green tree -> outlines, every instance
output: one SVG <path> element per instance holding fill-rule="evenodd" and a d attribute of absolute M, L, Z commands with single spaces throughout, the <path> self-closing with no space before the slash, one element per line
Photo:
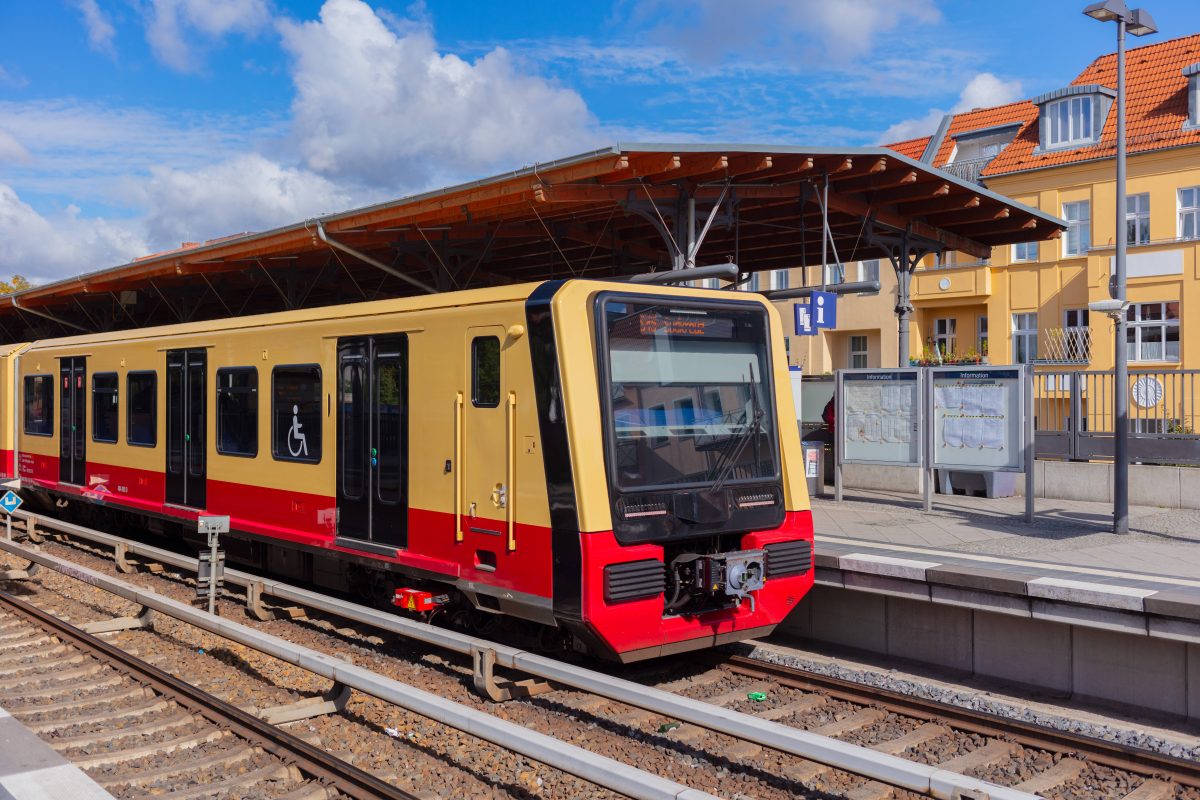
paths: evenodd
<path fill-rule="evenodd" d="M 31 288 L 31 283 L 24 277 L 15 273 L 11 279 L 7 281 L 0 279 L 0 295 L 4 295 Z"/>

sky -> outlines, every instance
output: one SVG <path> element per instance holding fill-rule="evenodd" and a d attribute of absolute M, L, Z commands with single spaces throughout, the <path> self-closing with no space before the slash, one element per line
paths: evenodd
<path fill-rule="evenodd" d="M 799 145 L 874 145 L 931 133 L 944 113 L 1027 98 L 1065 85 L 1095 57 L 1115 49 L 1115 27 L 1082 16 L 1083 3 L 1064 0 L 741 0 L 612 0 L 540 2 L 452 0 L 0 0 L 0 277 L 19 273 L 39 283 L 108 267 L 181 243 L 270 228 L 621 142 L 748 142 Z M 1132 43 L 1160 41 L 1197 32 L 1192 0 L 1154 0 L 1152 11 L 1162 33 Z"/>

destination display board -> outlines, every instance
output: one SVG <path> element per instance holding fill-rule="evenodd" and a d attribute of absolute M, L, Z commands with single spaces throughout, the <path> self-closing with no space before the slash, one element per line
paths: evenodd
<path fill-rule="evenodd" d="M 894 369 L 890 370 L 840 370 L 840 408 L 835 420 L 836 435 L 841 439 L 842 463 L 857 463 L 914 466 L 920 465 L 921 445 L 919 419 L 921 410 L 919 371 L 915 369 Z"/>
<path fill-rule="evenodd" d="M 973 368 L 934 368 L 930 370 L 932 434 L 931 438 L 932 466 L 936 468 L 990 471 L 1023 471 L 1025 451 L 1022 369 L 1009 367 L 977 367 Z"/>

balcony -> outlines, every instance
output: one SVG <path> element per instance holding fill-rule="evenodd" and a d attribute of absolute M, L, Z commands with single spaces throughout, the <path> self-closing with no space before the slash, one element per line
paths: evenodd
<path fill-rule="evenodd" d="M 963 180 L 975 183 L 981 183 L 980 175 L 993 158 L 992 156 L 982 158 L 962 160 L 949 163 L 939 168 Z"/>
<path fill-rule="evenodd" d="M 1091 359 L 1092 339 L 1090 327 L 1064 327 L 1060 328 L 1045 329 L 1040 332 L 1038 346 L 1038 357 L 1034 362 L 1039 365 L 1088 365 Z"/>
<path fill-rule="evenodd" d="M 966 302 L 986 300 L 992 294 L 991 279 L 991 269 L 987 263 L 977 262 L 969 265 L 932 269 L 918 270 L 913 274 L 912 293 L 913 302 L 927 306 L 936 305 L 952 305 Z"/>

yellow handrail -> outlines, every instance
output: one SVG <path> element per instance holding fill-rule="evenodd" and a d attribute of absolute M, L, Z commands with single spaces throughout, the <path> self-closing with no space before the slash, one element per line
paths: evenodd
<path fill-rule="evenodd" d="M 454 475 L 455 542 L 462 542 L 464 537 L 461 523 L 462 489 L 462 439 L 464 396 L 462 392 L 457 392 L 455 406 L 454 440 L 454 459 L 453 463 Z"/>
<path fill-rule="evenodd" d="M 516 392 L 509 392 L 507 407 L 507 466 L 506 470 L 507 494 L 506 500 L 507 536 L 507 549 L 511 552 L 516 549 L 515 530 L 515 488 L 514 484 L 515 470 L 515 426 Z"/>

